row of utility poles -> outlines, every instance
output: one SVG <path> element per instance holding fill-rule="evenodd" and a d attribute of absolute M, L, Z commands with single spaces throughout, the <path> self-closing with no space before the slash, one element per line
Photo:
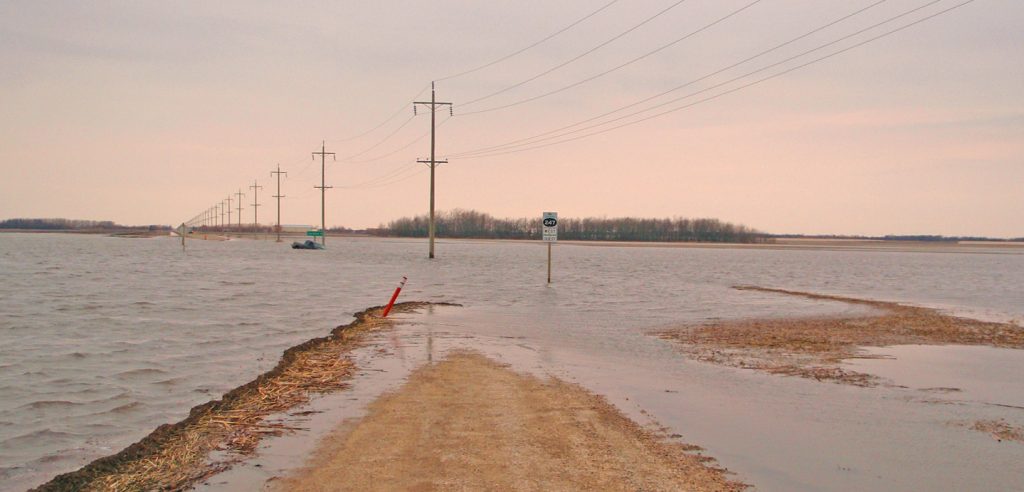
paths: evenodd
<path fill-rule="evenodd" d="M 435 170 L 438 165 L 447 163 L 447 159 L 437 160 L 436 155 L 436 116 L 438 108 L 447 107 L 452 115 L 452 102 L 437 102 L 436 92 L 432 81 L 430 101 L 413 101 L 414 117 L 417 113 L 417 108 L 422 106 L 430 109 L 431 118 L 430 159 L 417 159 L 418 163 L 426 164 L 430 170 L 429 195 L 429 224 L 428 228 L 429 242 L 428 258 L 435 258 Z M 194 228 L 230 228 L 232 195 L 229 195 L 227 199 L 200 213 L 185 223 L 186 226 Z M 321 184 L 313 187 L 321 191 L 321 243 L 325 245 L 326 235 L 326 190 L 334 187 L 326 185 L 326 156 L 331 155 L 333 160 L 336 160 L 336 153 L 326 151 L 326 145 L 324 140 L 320 151 L 311 153 L 314 161 L 318 155 L 321 159 Z M 287 171 L 281 171 L 279 164 L 276 171 L 271 171 L 271 176 L 277 178 L 277 193 L 273 196 L 277 201 L 277 218 L 276 225 L 277 241 L 281 242 L 280 203 L 285 196 L 281 194 L 281 175 L 287 175 Z M 249 186 L 253 194 L 253 232 L 258 231 L 258 207 L 262 205 L 257 201 L 258 191 L 263 188 L 254 180 L 253 185 Z M 237 230 L 242 231 L 242 197 L 246 195 L 240 190 L 234 194 L 236 198 L 238 223 Z M 224 219 L 225 209 L 227 214 L 227 222 L 225 227 Z"/>
<path fill-rule="evenodd" d="M 242 197 L 247 195 L 239 188 L 238 192 L 232 193 L 228 197 L 200 213 L 184 223 L 186 227 L 205 231 L 232 232 L 232 202 L 236 204 L 237 218 L 237 225 L 233 230 L 237 232 L 244 232 L 242 221 Z M 271 176 L 277 176 L 277 194 L 272 196 L 277 199 L 277 220 L 275 228 L 278 243 L 281 241 L 280 208 L 280 199 L 285 197 L 280 192 L 280 175 L 287 175 L 287 171 L 281 171 L 279 164 L 276 171 L 271 171 Z M 258 184 L 258 180 L 254 180 L 253 184 L 249 186 L 253 195 L 253 201 L 250 205 L 253 209 L 253 217 L 252 230 L 255 234 L 259 231 L 258 208 L 262 205 L 258 200 L 258 191 L 264 187 Z"/>

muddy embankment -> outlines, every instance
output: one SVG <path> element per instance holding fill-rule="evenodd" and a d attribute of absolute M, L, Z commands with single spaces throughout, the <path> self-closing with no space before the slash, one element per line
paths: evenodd
<path fill-rule="evenodd" d="M 248 383 L 232 390 L 219 399 L 192 408 L 188 417 L 178 423 L 161 425 L 147 436 L 116 454 L 98 459 L 76 471 L 60 475 L 35 489 L 39 491 L 124 490 L 179 490 L 221 471 L 252 455 L 261 439 L 269 435 L 278 435 L 290 429 L 284 424 L 266 420 L 270 415 L 286 411 L 307 402 L 315 394 L 335 391 L 345 388 L 356 367 L 344 356 L 359 344 L 365 333 L 389 326 L 393 321 L 379 317 L 381 307 L 375 307 L 356 314 L 353 322 L 336 328 L 327 336 L 310 340 L 286 350 L 275 367 Z M 408 302 L 396 304 L 393 312 L 409 312 L 430 303 Z"/>

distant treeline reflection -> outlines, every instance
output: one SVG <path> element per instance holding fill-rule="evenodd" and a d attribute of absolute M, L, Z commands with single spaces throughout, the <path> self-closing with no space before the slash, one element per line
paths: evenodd
<path fill-rule="evenodd" d="M 670 218 L 661 219 L 624 217 L 620 218 L 558 218 L 558 235 L 560 240 L 639 241 L 680 242 L 710 242 L 753 243 L 770 241 L 767 235 L 744 225 L 739 225 L 708 218 L 691 219 L 687 218 Z M 457 238 L 526 239 L 540 239 L 541 233 L 540 217 L 528 218 L 496 218 L 488 214 L 472 210 L 457 209 L 436 214 L 436 233 L 438 237 Z M 371 231 L 379 235 L 405 237 L 426 237 L 428 233 L 428 216 L 422 215 L 414 217 L 406 217 L 391 221 L 386 227 Z"/>

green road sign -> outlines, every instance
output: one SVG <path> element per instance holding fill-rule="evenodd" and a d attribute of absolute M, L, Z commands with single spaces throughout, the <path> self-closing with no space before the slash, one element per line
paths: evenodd
<path fill-rule="evenodd" d="M 322 237 L 323 235 L 323 231 L 321 230 L 309 230 L 305 232 L 307 236 L 318 237 Z"/>

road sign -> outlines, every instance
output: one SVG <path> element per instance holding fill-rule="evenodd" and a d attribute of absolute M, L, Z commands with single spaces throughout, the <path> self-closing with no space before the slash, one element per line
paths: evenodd
<path fill-rule="evenodd" d="M 558 232 L 557 223 L 557 212 L 543 212 L 542 225 L 543 225 L 542 232 L 542 239 L 546 242 L 557 242 L 557 230 Z"/>
<path fill-rule="evenodd" d="M 309 230 L 305 232 L 307 236 L 316 237 L 322 237 L 323 235 L 323 231 L 321 230 Z"/>

